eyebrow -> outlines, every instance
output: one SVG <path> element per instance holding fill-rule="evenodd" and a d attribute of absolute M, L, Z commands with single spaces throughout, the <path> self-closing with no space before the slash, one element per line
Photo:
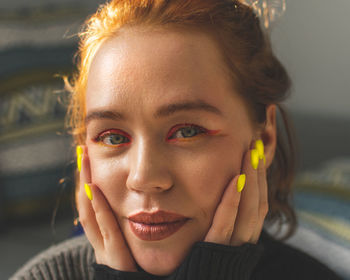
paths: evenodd
<path fill-rule="evenodd" d="M 223 113 L 216 107 L 200 99 L 193 101 L 183 101 L 179 103 L 176 103 L 164 105 L 157 109 L 153 116 L 155 119 L 164 118 L 179 112 L 184 111 L 203 111 L 213 113 L 220 116 L 223 116 Z M 91 121 L 97 119 L 110 119 L 118 121 L 125 121 L 128 119 L 121 113 L 116 111 L 102 110 L 97 110 L 91 112 L 86 115 L 85 121 L 86 125 Z"/>

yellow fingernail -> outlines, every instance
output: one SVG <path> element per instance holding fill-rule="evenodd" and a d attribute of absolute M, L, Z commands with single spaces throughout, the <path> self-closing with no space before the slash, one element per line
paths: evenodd
<path fill-rule="evenodd" d="M 260 140 L 256 140 L 255 144 L 255 148 L 258 150 L 259 158 L 259 159 L 263 159 L 264 157 L 264 146 L 263 141 L 259 139 Z"/>
<path fill-rule="evenodd" d="M 77 162 L 77 166 L 80 173 L 81 170 L 81 166 L 82 156 L 83 150 L 81 146 L 77 146 L 76 148 Z"/>
<path fill-rule="evenodd" d="M 265 155 L 263 155 L 264 165 L 266 165 L 266 160 Z"/>
<path fill-rule="evenodd" d="M 251 161 L 252 167 L 256 170 L 258 167 L 259 161 L 259 157 L 258 150 L 256 149 L 252 149 L 251 152 Z"/>
<path fill-rule="evenodd" d="M 93 200 L 92 193 L 90 187 L 86 182 L 84 185 L 87 196 L 91 202 L 92 198 Z"/>
<path fill-rule="evenodd" d="M 245 185 L 246 177 L 246 175 L 245 174 L 241 174 L 238 179 L 237 186 L 237 191 L 240 192 L 242 191 Z"/>

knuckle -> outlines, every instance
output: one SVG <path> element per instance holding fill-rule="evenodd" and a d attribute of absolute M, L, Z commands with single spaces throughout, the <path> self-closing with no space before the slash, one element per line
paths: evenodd
<path fill-rule="evenodd" d="M 104 228 L 100 228 L 100 231 L 102 236 L 105 241 L 109 241 L 110 239 L 110 235 L 108 231 Z"/>
<path fill-rule="evenodd" d="M 219 236 L 224 240 L 229 240 L 231 237 L 232 236 L 233 228 L 229 227 L 222 227 L 218 228 L 214 230 L 214 234 L 215 236 Z"/>
<path fill-rule="evenodd" d="M 81 225 L 82 225 L 85 229 L 87 225 L 87 221 L 86 217 L 82 215 L 83 216 L 79 216 L 79 221 Z"/>
<path fill-rule="evenodd" d="M 228 228 L 224 231 L 223 232 L 223 236 L 225 240 L 230 240 L 232 236 L 233 230 L 233 228 Z"/>
<path fill-rule="evenodd" d="M 258 224 L 258 220 L 259 220 L 257 216 L 258 215 L 254 215 L 253 217 L 252 215 L 247 223 L 247 228 L 249 228 L 251 230 L 255 229 L 256 225 Z"/>
<path fill-rule="evenodd" d="M 211 236 L 217 236 L 221 234 L 221 230 L 217 228 L 211 228 L 210 232 L 211 234 Z"/>
<path fill-rule="evenodd" d="M 260 204 L 259 211 L 260 215 L 264 216 L 264 218 L 267 214 L 269 209 L 269 206 L 267 202 L 265 202 L 267 201 L 263 202 Z"/>

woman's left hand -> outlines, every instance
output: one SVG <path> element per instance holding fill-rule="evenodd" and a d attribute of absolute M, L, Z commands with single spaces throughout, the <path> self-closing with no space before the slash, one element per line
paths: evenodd
<path fill-rule="evenodd" d="M 267 186 L 265 161 L 261 156 L 259 160 L 258 168 L 254 169 L 252 165 L 252 153 L 258 153 L 250 148 L 244 155 L 242 163 L 242 174 L 246 174 L 246 181 L 245 186 L 242 192 L 237 192 L 237 183 L 239 175 L 235 176 L 226 189 L 216 210 L 211 227 L 203 241 L 235 246 L 239 246 L 245 243 L 251 243 L 256 244 L 260 236 L 265 218 L 268 211 L 268 191 Z M 263 144 L 259 150 L 263 152 Z"/>

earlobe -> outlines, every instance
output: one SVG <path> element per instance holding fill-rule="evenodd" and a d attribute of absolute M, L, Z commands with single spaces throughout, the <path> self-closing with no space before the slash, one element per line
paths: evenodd
<path fill-rule="evenodd" d="M 277 139 L 276 117 L 276 106 L 275 104 L 271 104 L 266 106 L 266 121 L 265 125 L 260 132 L 260 138 L 263 142 L 264 146 L 266 161 L 266 168 L 268 168 L 271 164 L 273 160 L 275 154 Z"/>

